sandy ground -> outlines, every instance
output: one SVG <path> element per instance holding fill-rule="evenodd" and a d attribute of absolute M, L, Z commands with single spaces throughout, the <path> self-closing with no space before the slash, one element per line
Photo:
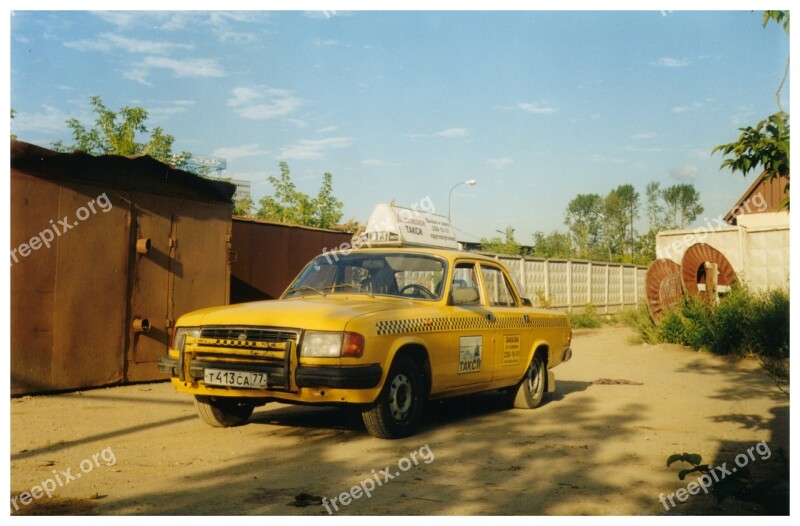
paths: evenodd
<path fill-rule="evenodd" d="M 394 442 L 369 437 L 357 415 L 334 408 L 312 408 L 271 404 L 256 410 L 248 426 L 228 429 L 210 428 L 196 416 L 190 396 L 176 393 L 168 382 L 11 399 L 11 511 L 15 514 L 205 514 L 328 515 L 322 497 L 333 514 L 374 515 L 598 515 L 779 514 L 788 512 L 789 398 L 754 360 L 733 361 L 672 346 L 631 345 L 629 329 L 610 328 L 576 333 L 573 360 L 556 368 L 557 389 L 540 408 L 530 411 L 504 408 L 502 396 L 493 393 L 430 404 L 420 434 Z M 745 493 L 718 502 L 712 495 L 676 493 L 699 475 L 695 472 L 681 482 L 677 473 L 688 464 L 665 465 L 669 454 L 685 452 L 702 454 L 704 464 L 721 467 L 719 488 L 730 487 L 737 458 L 751 478 L 740 481 Z M 360 497 L 343 504 L 340 495 L 355 486 L 364 488 L 351 494 Z M 36 490 L 35 486 L 52 486 L 49 497 Z M 38 498 L 23 496 L 17 494 L 34 490 Z"/>

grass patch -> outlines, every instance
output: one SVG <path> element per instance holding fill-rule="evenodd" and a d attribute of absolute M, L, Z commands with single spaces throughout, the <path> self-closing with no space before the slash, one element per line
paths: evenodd
<path fill-rule="evenodd" d="M 597 313 L 597 307 L 591 303 L 587 303 L 582 313 L 568 313 L 570 324 L 573 329 L 580 328 L 599 328 L 608 322 L 605 318 Z"/>

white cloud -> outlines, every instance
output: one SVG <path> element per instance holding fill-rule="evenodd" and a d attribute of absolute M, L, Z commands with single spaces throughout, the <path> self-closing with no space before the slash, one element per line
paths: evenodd
<path fill-rule="evenodd" d="M 311 43 L 316 47 L 333 47 L 338 45 L 340 43 L 336 40 L 332 39 L 327 39 L 315 38 Z"/>
<path fill-rule="evenodd" d="M 382 167 L 387 165 L 388 164 L 384 161 L 377 159 L 367 159 L 360 161 L 360 164 L 364 166 L 378 167 Z"/>
<path fill-rule="evenodd" d="M 210 12 L 177 11 L 163 12 L 158 11 L 136 12 L 115 12 L 105 11 L 93 13 L 98 17 L 120 29 L 128 29 L 133 27 L 154 28 L 164 31 L 195 31 L 210 32 L 218 42 L 230 42 L 237 43 L 254 41 L 257 37 L 254 33 L 237 31 L 232 29 L 231 22 L 235 22 L 239 26 L 246 24 L 258 24 L 270 14 L 266 13 L 250 11 L 246 12 Z"/>
<path fill-rule="evenodd" d="M 546 114 L 550 114 L 558 111 L 558 109 L 546 103 L 538 102 L 531 103 L 518 103 L 517 106 L 520 109 L 528 113 L 542 115 Z"/>
<path fill-rule="evenodd" d="M 453 138 L 460 138 L 467 137 L 470 133 L 469 129 L 461 128 L 451 128 L 436 132 L 436 136 L 452 139 Z"/>
<path fill-rule="evenodd" d="M 314 19 L 329 19 L 333 18 L 337 16 L 342 16 L 349 15 L 351 12 L 343 11 L 335 11 L 331 10 L 329 11 L 305 11 L 304 14 L 308 17 Z"/>
<path fill-rule="evenodd" d="M 168 115 L 186 112 L 190 107 L 196 104 L 194 100 L 177 100 L 173 101 L 155 101 L 157 105 L 147 111 L 152 115 Z"/>
<path fill-rule="evenodd" d="M 192 45 L 175 43 L 163 41 L 150 41 L 133 39 L 110 33 L 102 33 L 93 39 L 87 39 L 68 42 L 64 42 L 64 46 L 76 49 L 80 51 L 90 51 L 109 52 L 117 50 L 121 50 L 130 53 L 165 55 L 175 50 L 181 49 L 186 50 L 194 49 Z"/>
<path fill-rule="evenodd" d="M 316 131 L 319 133 L 328 133 L 333 132 L 338 130 L 338 127 L 334 125 L 330 125 L 319 129 Z"/>
<path fill-rule="evenodd" d="M 230 21 L 240 23 L 253 22 L 247 13 L 239 12 L 215 12 L 210 15 L 209 22 L 211 26 L 212 32 L 219 42 L 232 42 L 236 43 L 251 42 L 255 41 L 257 36 L 252 33 L 236 31 L 231 28 Z"/>
<path fill-rule="evenodd" d="M 261 86 L 256 88 L 242 87 L 235 88 L 232 92 L 234 96 L 226 103 L 231 107 L 243 118 L 258 120 L 262 120 L 288 116 L 302 106 L 302 100 L 294 96 L 291 91 Z"/>
<path fill-rule="evenodd" d="M 687 181 L 695 179 L 698 169 L 695 165 L 687 164 L 682 166 L 675 168 L 670 169 L 669 173 L 671 177 L 677 180 L 682 181 Z"/>
<path fill-rule="evenodd" d="M 685 67 L 689 65 L 689 60 L 685 59 L 680 59 L 668 57 L 661 57 L 655 64 L 662 67 L 673 68 Z"/>
<path fill-rule="evenodd" d="M 21 112 L 17 112 L 14 119 L 11 122 L 11 128 L 14 133 L 27 132 L 35 132 L 54 133 L 66 131 L 67 127 L 65 123 L 69 116 L 54 107 L 43 105 L 44 111 L 35 113 Z"/>
<path fill-rule="evenodd" d="M 123 76 L 128 79 L 136 81 L 144 85 L 151 86 L 153 85 L 148 80 L 149 70 L 138 66 L 133 66 L 133 68 L 127 71 L 123 72 Z"/>
<path fill-rule="evenodd" d="M 238 146 L 218 148 L 212 152 L 212 156 L 225 158 L 227 160 L 233 160 L 241 158 L 266 154 L 266 151 L 261 149 L 257 143 Z"/>
<path fill-rule="evenodd" d="M 314 159 L 325 159 L 325 154 L 328 150 L 345 148 L 351 146 L 353 141 L 351 137 L 334 137 L 317 140 L 301 140 L 293 145 L 283 147 L 278 155 L 278 159 L 285 160 Z"/>
<path fill-rule="evenodd" d="M 139 66 L 147 69 L 156 68 L 171 70 L 176 77 L 225 77 L 225 72 L 215 59 L 204 59 L 200 58 L 188 59 L 173 59 L 165 57 L 147 56 Z"/>
<path fill-rule="evenodd" d="M 506 157 L 502 157 L 500 158 L 488 159 L 485 163 L 497 169 L 502 169 L 514 162 L 512 158 Z"/>
<path fill-rule="evenodd" d="M 645 140 L 654 138 L 658 135 L 656 133 L 648 132 L 644 133 L 639 133 L 631 135 L 630 138 L 634 140 Z"/>
<path fill-rule="evenodd" d="M 671 112 L 676 113 L 683 113 L 696 110 L 702 108 L 703 105 L 697 102 L 695 102 L 688 106 L 676 106 L 671 108 Z"/>
<path fill-rule="evenodd" d="M 141 18 L 141 15 L 132 12 L 112 11 L 100 11 L 92 13 L 103 20 L 119 27 L 127 28 L 131 26 Z"/>

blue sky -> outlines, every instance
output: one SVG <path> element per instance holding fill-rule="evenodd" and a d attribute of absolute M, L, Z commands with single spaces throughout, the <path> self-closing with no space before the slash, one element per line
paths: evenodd
<path fill-rule="evenodd" d="M 722 157 L 709 155 L 713 146 L 736 139 L 739 127 L 753 124 L 777 110 L 775 95 L 789 53 L 789 38 L 777 25 L 761 26 L 761 11 L 474 11 L 470 12 L 402 11 L 114 12 L 11 11 L 10 101 L 17 114 L 10 128 L 20 139 L 44 146 L 71 138 L 64 121 L 72 117 L 91 123 L 90 96 L 99 95 L 110 108 L 138 105 L 150 111 L 149 126 L 159 126 L 176 137 L 175 150 L 226 158 L 226 177 L 250 180 L 255 199 L 272 192 L 266 177 L 279 174 L 278 162 L 287 161 L 299 189 L 315 195 L 325 171 L 333 174 L 335 195 L 345 203 L 345 217 L 365 221 L 375 203 L 393 200 L 409 206 L 429 198 L 438 213 L 448 214 L 448 191 L 459 181 L 476 178 L 477 186 L 461 186 L 453 193 L 451 214 L 462 241 L 494 236 L 508 225 L 515 227 L 518 240 L 529 245 L 534 231 L 563 230 L 565 205 L 579 193 L 606 193 L 621 184 L 632 183 L 643 196 L 647 182 L 695 184 L 710 219 L 726 212 L 754 179 L 719 170 Z M 782 98 L 785 111 L 790 111 L 788 82 Z"/>

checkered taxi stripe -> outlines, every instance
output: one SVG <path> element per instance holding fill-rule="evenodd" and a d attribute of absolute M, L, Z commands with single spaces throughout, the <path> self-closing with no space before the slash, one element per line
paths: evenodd
<path fill-rule="evenodd" d="M 377 335 L 384 335 L 427 332 L 450 331 L 498 329 L 531 328 L 547 328 L 566 327 L 566 319 L 558 317 L 534 318 L 519 316 L 508 316 L 500 317 L 493 321 L 481 316 L 450 318 L 441 317 L 431 318 L 416 318 L 380 321 L 376 323 Z"/>

